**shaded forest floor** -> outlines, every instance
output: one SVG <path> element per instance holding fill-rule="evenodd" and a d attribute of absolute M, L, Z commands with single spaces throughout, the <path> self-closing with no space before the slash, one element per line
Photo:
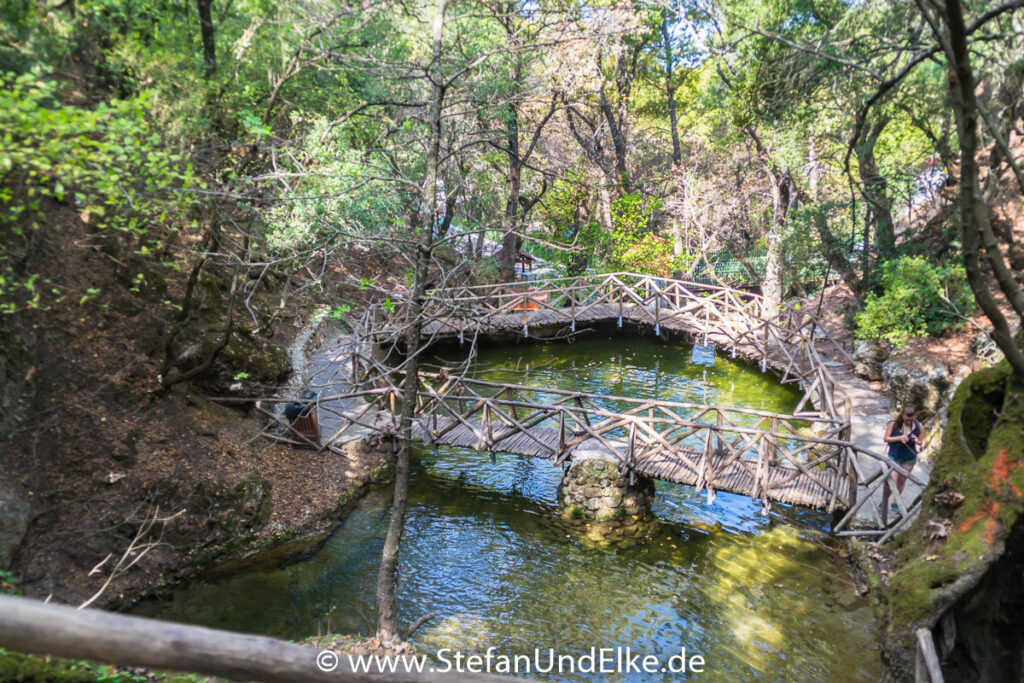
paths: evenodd
<path fill-rule="evenodd" d="M 154 272 L 109 235 L 92 232 L 73 211 L 57 209 L 60 230 L 48 230 L 27 266 L 69 294 L 46 310 L 29 311 L 2 334 L 2 365 L 8 384 L 5 421 L 20 415 L 3 438 L 0 460 L 1 477 L 30 508 L 27 533 L 13 560 L 12 572 L 25 594 L 77 605 L 94 594 L 148 519 L 183 513 L 137 540 L 149 548 L 144 559 L 109 585 L 95 605 L 118 608 L 174 580 L 199 574 L 222 562 L 289 541 L 307 539 L 284 548 L 296 552 L 325 535 L 366 487 L 389 476 L 388 456 L 357 446 L 343 453 L 294 448 L 259 437 L 265 421 L 249 409 L 226 408 L 203 395 L 270 394 L 287 376 L 291 366 L 285 350 L 317 307 L 316 296 L 295 297 L 285 306 L 270 337 L 243 320 L 206 381 L 196 386 L 181 383 L 165 393 L 157 390 L 167 323 L 161 302 L 180 300 L 185 276 L 173 270 Z M 216 297 L 219 282 L 206 280 L 199 313 L 212 323 L 221 320 Z M 332 296 L 355 295 L 335 286 Z"/>

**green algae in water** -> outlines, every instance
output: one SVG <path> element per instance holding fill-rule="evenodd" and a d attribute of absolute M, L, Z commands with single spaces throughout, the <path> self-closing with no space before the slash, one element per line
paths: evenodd
<path fill-rule="evenodd" d="M 827 518 L 821 512 L 777 506 L 795 525 L 774 523 L 760 515 L 757 501 L 720 493 L 713 504 L 687 487 L 657 482 L 656 525 L 649 541 L 628 550 L 597 549 L 560 520 L 555 497 L 561 471 L 544 460 L 499 455 L 493 466 L 488 455 L 456 449 L 422 450 L 415 457 L 401 560 L 399 607 L 405 624 L 431 610 L 439 615 L 416 632 L 413 640 L 427 654 L 447 647 L 469 653 L 532 654 L 537 647 L 563 654 L 585 654 L 593 647 L 630 647 L 633 652 L 668 658 L 683 648 L 706 659 L 702 680 L 876 681 L 879 671 L 869 607 L 857 597 L 847 571 L 822 549 Z M 365 499 L 319 552 L 309 560 L 276 571 L 246 574 L 214 584 L 193 583 L 176 591 L 172 601 L 144 605 L 139 611 L 162 618 L 299 639 L 328 628 L 334 632 L 366 633 L 372 613 L 377 568 L 387 524 L 390 494 L 378 491 Z M 782 412 L 790 412 L 800 397 L 757 370 L 698 349 L 627 336 L 581 340 L 572 345 L 525 345 L 485 349 L 473 374 L 485 379 L 593 392 L 723 404 Z M 532 674 L 542 680 L 674 680 L 679 675 L 593 675 L 577 674 Z"/>

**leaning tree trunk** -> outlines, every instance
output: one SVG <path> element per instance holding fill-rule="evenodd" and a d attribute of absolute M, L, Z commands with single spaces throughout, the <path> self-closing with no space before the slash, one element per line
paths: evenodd
<path fill-rule="evenodd" d="M 516 105 L 513 101 L 506 108 L 506 152 L 508 159 L 508 172 L 506 186 L 506 205 L 503 217 L 502 234 L 503 259 L 500 265 L 502 279 L 506 281 L 515 280 L 515 266 L 522 240 L 519 230 L 519 218 L 523 160 L 520 155 L 519 120 Z M 517 69 L 513 81 L 519 84 L 520 74 L 517 60 Z"/>
<path fill-rule="evenodd" d="M 396 465 L 393 503 L 377 583 L 378 635 L 386 643 L 400 638 L 395 601 L 395 588 L 397 577 L 398 558 L 407 505 L 410 470 L 409 462 L 412 439 L 412 426 L 418 391 L 418 357 L 422 340 L 422 315 L 432 246 L 441 137 L 441 117 L 446 89 L 440 73 L 440 60 L 446 11 L 449 0 L 439 0 L 432 28 L 432 58 L 430 65 L 431 96 L 427 117 L 429 133 L 418 220 L 419 238 L 414 260 L 414 273 L 405 341 L 407 357 L 406 372 L 402 387 L 402 406 L 398 436 L 400 445 Z"/>

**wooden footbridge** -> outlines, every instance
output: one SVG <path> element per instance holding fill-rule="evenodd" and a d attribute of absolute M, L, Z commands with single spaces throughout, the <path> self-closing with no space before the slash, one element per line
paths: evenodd
<path fill-rule="evenodd" d="M 885 457 L 850 441 L 850 403 L 840 392 L 821 349 L 830 344 L 833 354 L 848 359 L 844 348 L 827 335 L 813 317 L 790 308 L 771 321 L 761 316 L 761 297 L 734 289 L 628 274 L 613 274 L 431 291 L 425 309 L 424 339 L 430 342 L 456 338 L 464 342 L 483 336 L 570 336 L 585 325 L 600 322 L 651 326 L 656 334 L 674 330 L 774 370 L 784 383 L 797 383 L 804 392 L 795 411 L 788 415 L 720 406 L 620 397 L 489 382 L 442 372 L 421 372 L 412 436 L 425 443 L 544 458 L 563 465 L 578 451 L 599 450 L 617 459 L 621 472 L 693 486 L 713 497 L 723 490 L 760 499 L 766 511 L 775 502 L 823 509 L 833 514 L 833 533 L 887 540 L 917 512 L 921 498 L 899 495 L 889 484 L 894 465 Z M 407 308 L 390 306 L 369 309 L 339 362 L 345 364 L 345 385 L 318 400 L 328 446 L 352 428 L 397 433 L 403 366 L 385 361 L 409 322 Z M 890 514 L 890 498 L 899 512 Z"/>

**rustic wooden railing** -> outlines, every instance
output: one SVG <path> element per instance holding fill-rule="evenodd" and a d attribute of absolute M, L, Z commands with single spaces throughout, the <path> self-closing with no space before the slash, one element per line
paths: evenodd
<path fill-rule="evenodd" d="M 825 510 L 837 516 L 832 531 L 838 535 L 886 538 L 916 512 L 921 499 L 900 494 L 886 485 L 895 467 L 890 460 L 849 442 L 849 423 L 810 412 L 789 415 L 756 410 L 671 401 L 623 397 L 493 382 L 436 372 L 420 372 L 421 386 L 417 399 L 414 437 L 427 444 L 459 446 L 489 453 L 503 452 L 547 458 L 561 465 L 576 448 L 599 449 L 615 457 L 622 472 L 691 485 L 707 492 L 709 503 L 720 490 L 759 498 L 766 512 L 774 502 L 802 505 Z M 354 352 L 353 361 L 361 390 L 320 398 L 320 410 L 342 425 L 324 439 L 327 447 L 355 425 L 387 433 L 397 433 L 402 396 L 402 376 L 380 362 Z M 363 399 L 357 409 L 339 410 L 332 406 L 337 399 Z M 852 526 L 859 510 L 867 509 L 869 521 L 858 528 Z M 899 515 L 889 515 L 889 498 L 899 508 Z"/>
<path fill-rule="evenodd" d="M 850 441 L 850 404 L 840 394 L 819 346 L 830 345 L 833 354 L 849 361 L 847 351 L 827 334 L 816 318 L 789 307 L 772 321 L 761 317 L 761 296 L 738 290 L 640 275 L 620 273 L 430 291 L 422 317 L 427 342 L 447 338 L 476 339 L 479 334 L 514 329 L 529 337 L 530 327 L 564 325 L 572 333 L 577 324 L 612 319 L 673 329 L 760 362 L 762 370 L 773 367 L 785 382 L 798 383 L 804 393 L 792 415 L 500 384 L 436 373 L 422 373 L 415 433 L 424 442 L 534 455 L 562 462 L 572 449 L 590 442 L 615 455 L 624 471 L 690 484 L 714 497 L 716 490 L 729 490 L 761 499 L 765 509 L 774 501 L 807 505 L 830 511 L 838 518 L 831 529 L 835 534 L 887 540 L 919 510 L 921 496 L 899 495 L 890 484 L 894 463 Z M 368 309 L 353 341 L 349 398 L 363 399 L 358 410 L 336 410 L 323 398 L 319 406 L 341 420 L 342 426 L 324 442 L 330 444 L 352 425 L 395 431 L 402 365 L 391 367 L 371 357 L 369 348 L 398 343 L 408 321 L 408 307 L 388 304 Z M 912 474 L 909 479 L 922 487 L 925 483 Z M 889 515 L 890 500 L 899 514 Z"/>
<path fill-rule="evenodd" d="M 712 343 L 759 362 L 764 370 L 770 365 L 780 370 L 782 383 L 797 383 L 805 393 L 796 412 L 812 406 L 823 416 L 839 416 L 834 379 L 818 348 L 819 343 L 829 345 L 840 358 L 850 360 L 844 347 L 827 335 L 817 319 L 793 308 L 785 309 L 775 321 L 761 317 L 761 296 L 729 288 L 632 274 L 618 273 L 446 289 L 429 291 L 424 316 L 424 334 L 429 338 L 460 337 L 516 328 L 529 337 L 531 327 L 562 324 L 572 332 L 579 323 L 610 319 L 650 324 L 658 334 L 663 327 L 688 333 L 704 344 Z M 376 342 L 391 339 L 408 324 L 408 306 L 383 306 L 370 307 L 360 326 Z"/>

